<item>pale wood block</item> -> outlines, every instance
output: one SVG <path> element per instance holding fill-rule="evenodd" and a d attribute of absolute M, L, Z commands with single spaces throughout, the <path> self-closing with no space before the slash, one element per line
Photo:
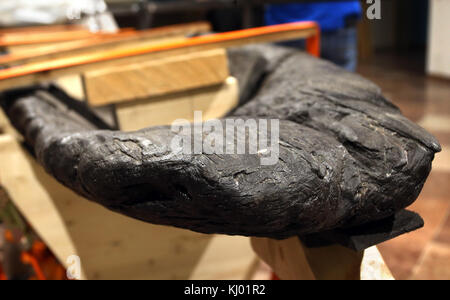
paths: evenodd
<path fill-rule="evenodd" d="M 364 252 L 357 252 L 341 246 L 337 245 L 315 248 L 308 248 L 303 245 L 297 236 L 289 239 L 279 241 L 266 238 L 251 238 L 252 247 L 261 259 L 271 267 L 280 279 L 287 280 L 389 280 L 393 280 L 393 277 L 376 247 L 369 248 Z"/>
<path fill-rule="evenodd" d="M 391 272 L 385 262 L 381 254 L 376 246 L 370 248 L 365 250 L 361 271 L 361 280 L 395 280 Z"/>
<path fill-rule="evenodd" d="M 289 239 L 281 241 L 265 238 L 251 238 L 252 247 L 260 259 L 261 259 L 270 266 L 280 279 L 287 280 L 314 280 L 316 278 L 308 262 L 302 245 L 297 237 L 294 237 Z"/>
<path fill-rule="evenodd" d="M 189 280 L 219 280 L 226 278 L 229 280 L 250 280 L 257 266 L 258 260 L 256 255 L 251 247 L 250 240 L 248 237 L 235 236 L 234 237 L 219 235 L 212 239 L 200 260 L 198 266 L 194 270 L 190 276 Z M 230 242 L 231 238 L 233 240 L 232 245 Z"/>
<path fill-rule="evenodd" d="M 85 97 L 85 95 L 83 83 L 82 79 L 80 75 L 66 75 L 68 76 L 63 76 L 55 80 L 54 82 L 57 86 L 63 90 L 70 96 L 75 99 L 80 101 L 84 101 Z"/>
<path fill-rule="evenodd" d="M 202 87 L 218 84 L 222 82 L 229 76 L 227 56 L 224 49 L 216 49 L 210 51 L 198 52 L 190 54 L 170 57 L 153 61 L 146 60 L 136 64 L 122 65 L 102 69 L 94 71 L 85 72 L 83 77 L 88 101 L 90 105 L 96 106 L 133 100 L 162 95 Z"/>
<path fill-rule="evenodd" d="M 168 96 L 159 97 L 155 99 L 143 100 L 134 102 L 118 104 L 116 106 L 116 114 L 120 129 L 123 131 L 133 131 L 142 129 L 148 127 L 162 125 L 168 125 L 178 119 L 185 119 L 189 121 L 193 120 L 192 109 L 192 97 L 195 96 L 188 92 L 176 97 L 172 95 Z"/>
<path fill-rule="evenodd" d="M 104 51 L 117 51 L 123 49 L 128 49 L 132 47 L 139 47 L 155 45 L 160 43 L 181 41 L 187 38 L 183 35 L 171 35 L 167 37 L 159 37 L 139 38 L 139 34 L 135 36 L 131 35 L 128 38 L 119 36 L 115 37 L 103 38 L 98 37 L 80 40 L 36 45 L 28 45 L 8 47 L 9 55 L 0 58 L 0 65 L 17 66 L 29 63 L 33 63 L 53 60 L 81 55 L 90 55 L 94 53 L 98 53 Z"/>
<path fill-rule="evenodd" d="M 59 42 L 52 42 L 35 44 L 25 45 L 16 45 L 8 46 L 6 51 L 10 54 L 19 55 L 23 55 L 28 53 L 35 52 L 35 53 L 49 48 L 56 48 L 69 42 L 65 41 L 61 41 Z"/>
<path fill-rule="evenodd" d="M 221 89 L 217 93 L 211 97 L 196 97 L 193 101 L 193 111 L 201 111 L 204 120 L 217 119 L 222 117 L 225 115 L 238 105 L 239 99 L 239 88 L 238 83 L 236 78 L 232 77 L 228 77 L 225 83 Z"/>
<path fill-rule="evenodd" d="M 121 130 L 128 131 L 132 131 L 142 129 L 148 127 L 162 125 L 169 125 L 178 119 L 183 119 L 192 122 L 194 117 L 194 111 L 199 110 L 203 111 L 203 120 L 207 120 L 213 118 L 220 118 L 235 107 L 238 103 L 239 94 L 237 80 L 234 78 L 228 78 L 223 84 L 206 88 L 191 90 L 185 92 L 172 94 L 134 102 L 116 104 L 116 114 Z"/>
<path fill-rule="evenodd" d="M 8 192 L 12 200 L 31 225 L 64 265 L 68 256 L 77 255 L 81 258 L 84 279 L 187 279 L 194 274 L 207 274 L 213 278 L 228 279 L 245 277 L 248 272 L 247 268 L 254 259 L 248 255 L 250 248 L 249 243 L 245 244 L 241 238 L 200 234 L 185 230 L 145 223 L 114 213 L 79 196 L 59 183 L 45 172 L 12 136 L 0 135 L 0 176 L 2 185 Z M 214 249 L 213 258 L 210 251 L 205 258 L 204 253 L 208 249 Z M 237 253 L 243 253 L 245 257 L 237 260 Z M 229 249 L 234 249 L 233 256 L 228 253 Z M 216 237 L 220 239 L 218 243 L 214 242 Z M 221 252 L 217 249 L 218 244 Z"/>

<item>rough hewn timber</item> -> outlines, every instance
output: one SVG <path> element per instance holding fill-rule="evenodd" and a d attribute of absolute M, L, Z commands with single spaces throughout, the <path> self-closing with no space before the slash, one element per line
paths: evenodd
<path fill-rule="evenodd" d="M 269 60 L 265 80 L 254 98 L 234 113 L 235 118 L 280 118 L 280 156 L 277 164 L 270 166 L 260 166 L 260 155 L 193 155 L 173 154 L 168 146 L 175 135 L 168 127 L 155 127 L 132 133 L 95 130 L 35 94 L 7 99 L 5 106 L 9 117 L 35 152 L 37 158 L 47 171 L 64 184 L 84 196 L 117 212 L 152 223 L 170 225 L 207 233 L 220 233 L 279 238 L 308 234 L 356 226 L 389 217 L 411 204 L 417 197 L 430 171 L 435 152 L 440 151 L 439 142 L 423 129 L 403 117 L 397 108 L 383 97 L 379 88 L 365 79 L 302 53 L 271 48 L 275 52 L 254 50 Z M 208 136 L 219 135 L 215 131 Z"/>

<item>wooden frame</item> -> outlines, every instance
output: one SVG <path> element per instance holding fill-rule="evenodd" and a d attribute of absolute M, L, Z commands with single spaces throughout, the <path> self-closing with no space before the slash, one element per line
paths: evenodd
<path fill-rule="evenodd" d="M 212 49 L 233 47 L 251 43 L 273 42 L 301 38 L 307 38 L 307 50 L 314 55 L 319 56 L 320 34 L 318 25 L 314 22 L 300 22 L 263 27 L 190 38 L 184 41 L 167 42 L 153 45 L 114 50 L 98 53 L 94 53 L 53 60 L 27 64 L 22 66 L 6 69 L 0 71 L 0 90 L 8 89 L 37 83 L 41 81 L 54 79 L 60 76 L 79 73 L 94 69 L 113 65 L 137 62 L 149 59 L 157 59 L 171 55 L 177 55 Z"/>
<path fill-rule="evenodd" d="M 123 30 L 119 33 L 111 35 L 95 36 L 91 38 L 43 46 L 28 47 L 28 51 L 23 51 L 6 55 L 0 57 L 0 65 L 5 65 L 10 66 L 33 62 L 37 62 L 77 55 L 88 54 L 94 51 L 103 51 L 117 49 L 125 46 L 129 48 L 132 47 L 145 45 L 144 42 L 155 41 L 160 41 L 172 37 L 182 37 L 194 34 L 209 32 L 212 26 L 206 22 L 195 22 L 184 24 L 160 27 L 148 30 L 138 31 Z"/>

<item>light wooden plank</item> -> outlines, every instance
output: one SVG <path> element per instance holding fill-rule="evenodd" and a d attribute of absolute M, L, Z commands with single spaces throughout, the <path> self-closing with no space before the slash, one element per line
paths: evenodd
<path fill-rule="evenodd" d="M 45 46 L 19 47 L 12 49 L 13 54 L 0 57 L 0 64 L 5 65 L 18 65 L 26 63 L 43 61 L 77 55 L 88 54 L 94 52 L 150 45 L 149 41 L 155 41 L 164 42 L 176 40 L 171 38 L 178 38 L 185 37 L 194 34 L 209 32 L 212 26 L 206 22 L 195 22 L 183 24 L 167 26 L 134 32 L 124 32 L 109 36 L 97 37 L 81 40 L 49 44 Z"/>
<path fill-rule="evenodd" d="M 35 44 L 55 42 L 65 41 L 72 40 L 83 39 L 95 36 L 97 33 L 93 33 L 86 29 L 78 29 L 80 30 L 62 31 L 53 31 L 26 32 L 6 34 L 0 36 L 0 46 L 6 47 L 10 46 L 23 45 Z"/>
<path fill-rule="evenodd" d="M 83 83 L 83 81 L 80 75 L 67 75 L 69 76 L 64 76 L 59 78 L 54 81 L 54 84 L 60 88 L 64 91 L 70 96 L 74 99 L 81 101 L 85 101 L 85 93 Z"/>
<path fill-rule="evenodd" d="M 29 32 L 50 32 L 79 30 L 85 28 L 83 25 L 73 24 L 69 24 L 67 25 L 50 25 L 34 26 L 14 27 L 8 28 L 4 28 L 0 29 L 0 35 L 20 33 Z"/>
<path fill-rule="evenodd" d="M 52 55 L 45 56 L 49 53 L 57 53 L 62 55 L 67 52 L 67 50 L 74 48 L 86 47 L 97 44 L 101 44 L 129 38 L 133 38 L 137 36 L 137 31 L 131 28 L 124 28 L 117 32 L 89 32 L 85 35 L 75 35 L 73 39 L 71 38 L 71 31 L 59 33 L 63 38 L 56 40 L 40 40 L 39 37 L 35 37 L 32 33 L 30 35 L 32 39 L 31 41 L 9 45 L 6 48 L 8 53 L 0 58 L 0 65 L 11 66 L 18 65 L 21 63 L 30 62 L 35 60 L 39 62 L 39 57 L 47 57 L 47 59 L 53 59 Z M 38 42 L 32 42 L 35 38 Z M 24 35 L 23 39 L 27 39 Z"/>
<path fill-rule="evenodd" d="M 220 235 L 212 239 L 205 251 L 198 264 L 189 277 L 190 280 L 220 280 L 224 278 L 228 280 L 250 280 L 253 273 L 258 262 L 257 257 L 252 248 L 248 237 L 233 237 Z M 233 244 L 230 243 L 231 238 L 233 240 Z"/>
<path fill-rule="evenodd" d="M 94 71 L 89 71 L 84 74 L 83 78 L 88 101 L 90 105 L 97 106 L 152 97 L 177 92 L 185 91 L 191 89 L 219 84 L 225 81 L 229 74 L 227 56 L 224 49 L 217 49 L 208 51 L 194 53 L 186 55 L 175 56 L 155 61 L 149 61 L 136 64 L 106 68 Z"/>
<path fill-rule="evenodd" d="M 203 111 L 203 120 L 216 118 L 220 118 L 235 107 L 238 103 L 239 94 L 237 80 L 230 76 L 223 84 L 205 88 L 197 89 L 155 97 L 145 100 L 126 102 L 116 104 L 116 114 L 121 130 L 128 131 L 133 131 L 152 126 L 165 125 L 169 125 L 174 121 L 178 119 L 184 119 L 191 122 L 194 120 L 194 111 Z"/>
<path fill-rule="evenodd" d="M 270 266 L 280 279 L 287 280 L 315 280 L 316 278 L 312 269 L 311 269 L 302 246 L 297 236 L 289 239 L 281 241 L 265 238 L 251 238 L 251 243 L 254 250 L 259 257 L 261 259 Z"/>
<path fill-rule="evenodd" d="M 239 88 L 238 83 L 236 78 L 231 76 L 226 79 L 225 83 L 221 85 L 218 91 L 209 95 L 204 95 L 197 97 L 193 98 L 192 103 L 192 112 L 201 111 L 203 120 L 219 119 L 220 118 L 227 114 L 238 105 L 239 99 Z"/>
<path fill-rule="evenodd" d="M 385 262 L 381 254 L 376 246 L 370 248 L 365 250 L 361 271 L 361 280 L 395 280 L 391 272 Z"/>
<path fill-rule="evenodd" d="M 372 247 L 363 252 L 356 252 L 347 248 L 337 245 L 315 248 L 308 248 L 303 245 L 297 236 L 292 238 L 280 241 L 266 238 L 251 238 L 252 247 L 261 259 L 268 264 L 280 279 L 287 280 L 393 280 L 393 277 L 376 247 Z"/>

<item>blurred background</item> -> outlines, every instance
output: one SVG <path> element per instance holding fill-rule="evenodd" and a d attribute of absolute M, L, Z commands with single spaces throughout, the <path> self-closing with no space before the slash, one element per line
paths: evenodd
<path fill-rule="evenodd" d="M 362 12 L 353 25 L 357 28 L 357 61 L 356 72 L 373 81 L 381 87 L 386 97 L 398 106 L 407 117 L 421 125 L 436 136 L 443 146 L 443 151 L 436 158 L 432 172 L 421 195 L 412 208 L 424 218 L 426 224 L 424 228 L 380 245 L 380 251 L 396 279 L 450 279 L 450 0 L 381 0 L 381 19 L 367 19 L 366 14 L 369 4 L 365 1 L 360 1 Z M 72 8 L 75 1 L 59 0 L 14 0 L 0 0 L 0 27 L 84 22 L 94 30 L 132 27 L 142 29 L 196 21 L 209 21 L 216 32 L 220 32 L 267 25 L 267 11 L 270 4 L 290 1 L 188 0 L 184 1 L 170 0 L 151 1 L 139 0 L 77 1 L 79 10 Z M 261 267 L 261 279 L 271 274 Z M 5 197 L 4 193 L 0 192 L 0 197 Z"/>

